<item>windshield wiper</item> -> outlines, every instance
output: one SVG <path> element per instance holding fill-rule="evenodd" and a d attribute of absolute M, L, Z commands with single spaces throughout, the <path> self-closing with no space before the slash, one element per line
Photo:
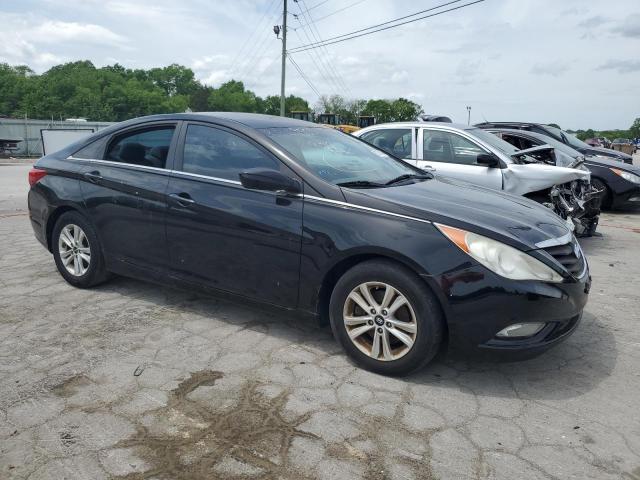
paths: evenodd
<path fill-rule="evenodd" d="M 433 175 L 427 173 L 421 174 L 413 173 L 415 174 L 404 174 L 397 177 L 385 183 L 385 185 L 390 185 L 409 179 L 432 179 Z"/>
<path fill-rule="evenodd" d="M 362 188 L 381 188 L 385 187 L 385 184 L 378 183 L 364 180 L 354 180 L 356 181 L 351 181 L 339 183 L 336 184 L 341 187 Z"/>

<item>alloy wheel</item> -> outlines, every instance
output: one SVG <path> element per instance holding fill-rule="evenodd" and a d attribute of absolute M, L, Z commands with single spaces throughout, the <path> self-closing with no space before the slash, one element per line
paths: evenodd
<path fill-rule="evenodd" d="M 405 295 L 392 286 L 381 282 L 367 282 L 359 285 L 352 290 L 345 301 L 343 312 L 344 324 L 350 339 L 359 350 L 371 358 L 382 361 L 392 361 L 401 358 L 411 350 L 415 342 L 418 328 L 415 312 L 411 304 Z"/>
<path fill-rule="evenodd" d="M 78 226 L 74 224 L 67 224 L 60 232 L 58 243 L 60 258 L 66 270 L 72 275 L 79 277 L 85 274 L 89 268 L 91 260 L 91 253 L 88 239 L 84 231 Z"/>

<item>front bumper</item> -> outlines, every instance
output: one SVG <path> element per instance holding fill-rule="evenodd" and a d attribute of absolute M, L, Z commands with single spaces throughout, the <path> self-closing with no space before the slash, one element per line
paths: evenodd
<path fill-rule="evenodd" d="M 640 207 L 640 185 L 634 185 L 630 188 L 622 193 L 614 194 L 612 200 L 612 207 L 617 208 Z"/>
<path fill-rule="evenodd" d="M 481 267 L 471 267 L 467 271 L 447 274 L 440 278 L 446 288 L 447 305 L 444 310 L 448 321 L 450 349 L 471 352 L 496 352 L 513 359 L 528 358 L 538 354 L 569 337 L 579 324 L 591 285 L 591 280 L 587 266 L 580 278 L 558 284 L 530 281 L 512 281 L 496 275 Z M 510 325 L 530 322 L 545 322 L 546 326 L 534 336 L 521 339 L 503 339 L 496 337 L 497 333 Z M 473 282 L 458 282 L 454 278 L 475 278 Z"/>

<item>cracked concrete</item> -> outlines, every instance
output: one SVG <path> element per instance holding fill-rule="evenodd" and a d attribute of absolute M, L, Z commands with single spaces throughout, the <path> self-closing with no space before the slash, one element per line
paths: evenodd
<path fill-rule="evenodd" d="M 640 268 L 640 213 L 605 214 L 601 220 L 603 236 L 581 241 L 590 260 L 594 284 L 582 324 L 568 341 L 535 360 L 506 364 L 450 356 L 439 358 L 423 371 L 402 379 L 380 377 L 353 367 L 333 340 L 329 328 L 318 328 L 312 320 L 275 313 L 119 277 L 93 290 L 73 289 L 57 274 L 51 256 L 35 241 L 22 203 L 0 212 L 0 476 L 4 479 L 203 479 L 226 478 L 332 479 L 357 478 L 392 479 L 640 479 L 640 294 L 634 281 Z M 12 171 L 26 184 L 26 166 L 0 168 L 0 197 Z"/>

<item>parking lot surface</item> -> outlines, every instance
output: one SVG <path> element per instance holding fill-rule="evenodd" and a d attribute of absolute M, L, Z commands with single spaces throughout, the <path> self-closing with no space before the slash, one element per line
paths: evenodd
<path fill-rule="evenodd" d="M 602 214 L 600 236 L 580 241 L 589 258 L 594 283 L 581 326 L 569 340 L 537 359 L 513 364 L 444 356 L 420 372 L 402 379 L 385 378 L 353 367 L 334 341 L 329 328 L 320 328 L 312 320 L 118 277 L 94 290 L 79 290 L 67 285 L 56 271 L 51 255 L 34 239 L 26 212 L 26 166 L 0 166 L 0 479 L 69 479 L 136 478 L 177 479 L 247 478 L 408 479 L 640 479 L 640 286 L 640 212 Z"/>

